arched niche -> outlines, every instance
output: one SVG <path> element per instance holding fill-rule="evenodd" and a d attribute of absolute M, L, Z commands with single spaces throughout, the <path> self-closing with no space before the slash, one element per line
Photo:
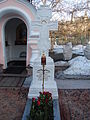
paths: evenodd
<path fill-rule="evenodd" d="M 5 52 L 7 64 L 9 61 L 9 63 L 15 61 L 26 61 L 27 47 L 27 28 L 25 24 L 21 19 L 17 18 L 13 18 L 8 21 L 7 22 L 5 25 L 5 31 L 4 29 L 5 39 Z M 20 55 L 23 53 L 25 53 L 24 55 Z"/>

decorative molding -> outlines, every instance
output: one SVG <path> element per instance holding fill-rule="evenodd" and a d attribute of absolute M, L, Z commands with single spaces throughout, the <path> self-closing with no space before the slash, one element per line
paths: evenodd
<path fill-rule="evenodd" d="M 30 9 L 32 9 L 32 13 L 35 17 L 36 13 L 35 15 L 36 11 L 35 7 L 28 2 L 29 1 L 23 0 L 16 0 L 16 2 L 17 2 L 24 5 Z"/>
<path fill-rule="evenodd" d="M 0 0 L 0 4 L 5 2 L 9 0 Z"/>

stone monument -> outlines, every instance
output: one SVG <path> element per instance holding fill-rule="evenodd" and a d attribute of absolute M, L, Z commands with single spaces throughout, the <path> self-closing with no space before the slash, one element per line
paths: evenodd
<path fill-rule="evenodd" d="M 70 60 L 72 57 L 72 43 L 71 42 L 67 43 L 67 44 L 63 46 L 63 52 L 64 60 Z"/>
<path fill-rule="evenodd" d="M 45 76 L 44 81 L 45 81 L 44 88 L 45 91 L 48 91 L 52 93 L 53 99 L 57 99 L 58 97 L 57 87 L 56 83 L 54 79 L 54 63 L 52 58 L 48 56 L 48 54 L 50 47 L 51 43 L 50 45 L 49 34 L 49 30 L 57 30 L 58 26 L 58 24 L 59 23 L 55 22 L 50 21 L 50 20 L 52 16 L 52 12 L 50 8 L 45 4 L 47 2 L 45 1 L 44 5 L 40 6 L 40 7 L 37 11 L 37 17 L 36 21 L 33 21 L 31 25 L 31 30 L 33 31 L 38 30 L 40 34 L 39 35 L 38 46 L 40 53 L 39 57 L 34 61 L 33 70 L 33 78 L 29 91 L 28 98 L 36 97 L 38 96 L 40 91 L 42 91 L 42 86 L 43 76 L 43 72 L 41 62 L 41 57 L 43 53 L 45 54 L 46 58 L 45 72 Z"/>

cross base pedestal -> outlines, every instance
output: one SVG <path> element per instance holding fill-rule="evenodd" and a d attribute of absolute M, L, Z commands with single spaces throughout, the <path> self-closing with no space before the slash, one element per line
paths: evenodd
<path fill-rule="evenodd" d="M 28 99 L 29 98 L 35 97 L 39 96 L 39 92 L 42 92 L 42 88 L 43 78 L 43 68 L 41 64 L 41 57 L 37 58 L 34 62 L 33 71 L 33 80 L 29 89 Z M 53 99 L 57 99 L 58 98 L 58 94 L 56 82 L 54 79 L 54 63 L 52 58 L 48 57 L 46 57 L 46 62 L 45 69 L 44 73 L 45 71 L 44 78 L 44 91 L 47 91 L 52 93 L 52 95 Z"/>
<path fill-rule="evenodd" d="M 39 92 L 42 92 L 42 82 L 38 82 L 38 84 L 36 84 L 33 82 L 32 81 L 29 91 L 28 98 L 32 99 L 33 97 L 37 98 L 39 96 Z M 51 83 L 45 82 L 44 89 L 44 91 L 48 91 L 48 92 L 52 93 L 53 100 L 54 99 L 58 99 L 58 95 L 57 86 L 55 81 L 54 81 Z"/>

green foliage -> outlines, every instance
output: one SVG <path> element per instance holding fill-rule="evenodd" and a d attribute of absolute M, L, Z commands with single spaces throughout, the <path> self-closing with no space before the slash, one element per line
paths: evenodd
<path fill-rule="evenodd" d="M 33 98 L 32 100 L 32 104 L 29 118 L 27 119 L 30 120 L 54 120 L 53 111 L 53 104 L 52 97 L 51 93 L 47 92 L 46 92 L 41 93 L 40 91 L 40 97 L 39 95 L 38 99 Z"/>

